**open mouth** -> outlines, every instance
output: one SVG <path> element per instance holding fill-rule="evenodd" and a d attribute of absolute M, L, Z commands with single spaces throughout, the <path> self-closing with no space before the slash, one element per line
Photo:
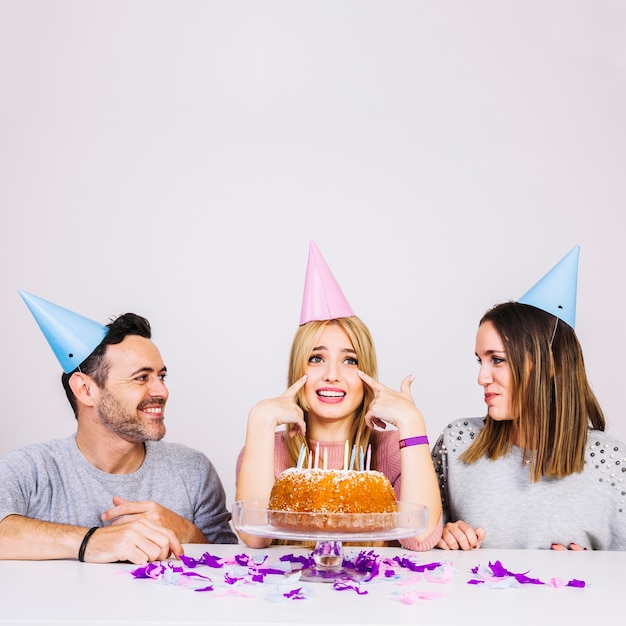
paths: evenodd
<path fill-rule="evenodd" d="M 141 409 L 143 413 L 144 412 L 149 414 L 158 415 L 162 413 L 162 406 L 157 406 L 159 407 L 145 407 Z"/>
<path fill-rule="evenodd" d="M 319 397 L 326 398 L 342 398 L 346 396 L 346 393 L 342 391 L 323 390 L 319 390 L 315 392 Z"/>
<path fill-rule="evenodd" d="M 138 410 L 147 414 L 155 416 L 161 416 L 163 413 L 165 402 L 162 400 L 156 399 L 152 399 L 148 402 L 143 402 L 138 406 Z"/>

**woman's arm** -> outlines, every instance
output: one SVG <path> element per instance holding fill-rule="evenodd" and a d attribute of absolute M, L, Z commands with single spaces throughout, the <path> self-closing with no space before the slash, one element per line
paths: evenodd
<path fill-rule="evenodd" d="M 428 442 L 417 445 L 405 445 L 400 450 L 400 470 L 401 474 L 400 501 L 422 504 L 427 507 L 429 512 L 427 529 L 416 539 L 429 538 L 428 545 L 438 542 L 441 525 L 441 500 L 436 476 Z M 361 379 L 375 391 L 375 397 L 366 415 L 368 425 L 384 429 L 387 421 L 397 428 L 400 441 L 416 437 L 426 436 L 426 429 L 422 412 L 416 407 L 411 394 L 411 387 L 414 377 L 409 375 L 403 380 L 399 392 L 389 389 L 363 372 L 359 372 Z M 434 532 L 437 537 L 431 537 Z"/>
<path fill-rule="evenodd" d="M 306 375 L 291 386 L 280 397 L 260 401 L 250 411 L 247 424 L 246 437 L 237 478 L 236 491 L 236 500 L 268 500 L 275 480 L 274 455 L 275 429 L 282 424 L 295 427 L 289 431 L 294 434 L 299 431 L 304 435 L 306 427 L 302 410 L 295 402 L 295 396 L 306 381 Z M 249 535 L 240 531 L 239 536 L 248 546 L 255 548 L 267 547 L 271 543 L 271 539 Z"/>

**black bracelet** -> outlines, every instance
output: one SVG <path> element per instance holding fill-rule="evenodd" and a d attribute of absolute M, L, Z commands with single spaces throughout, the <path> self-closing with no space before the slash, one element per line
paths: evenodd
<path fill-rule="evenodd" d="M 79 549 L 78 555 L 78 559 L 80 562 L 84 562 L 84 557 L 86 548 L 89 540 L 93 534 L 99 527 L 93 527 L 88 530 L 83 539 Z"/>

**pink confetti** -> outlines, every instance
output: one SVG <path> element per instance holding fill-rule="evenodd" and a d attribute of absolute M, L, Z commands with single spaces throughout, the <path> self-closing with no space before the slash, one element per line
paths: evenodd
<path fill-rule="evenodd" d="M 236 597 L 251 598 L 255 596 L 241 592 L 238 589 L 230 588 L 228 589 L 214 594 L 213 597 L 223 597 L 232 596 Z"/>
<path fill-rule="evenodd" d="M 423 575 L 427 581 L 431 583 L 444 584 L 449 583 L 452 579 L 455 572 L 454 568 L 447 565 L 441 565 L 440 567 L 434 570 L 425 570 Z"/>
<path fill-rule="evenodd" d="M 435 600 L 447 597 L 447 594 L 435 592 L 413 590 L 394 595 L 391 599 L 396 599 L 404 604 L 411 605 L 420 600 Z"/>
<path fill-rule="evenodd" d="M 415 584 L 421 581 L 421 577 L 422 578 L 420 574 L 415 574 L 415 575 L 411 577 L 406 579 L 400 580 L 397 583 L 398 586 L 406 586 Z"/>

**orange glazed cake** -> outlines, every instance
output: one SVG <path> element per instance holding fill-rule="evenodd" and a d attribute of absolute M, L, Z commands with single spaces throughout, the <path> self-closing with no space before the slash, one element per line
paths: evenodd
<path fill-rule="evenodd" d="M 332 470 L 287 468 L 277 479 L 272 489 L 268 507 L 270 511 L 270 523 L 277 527 L 319 531 L 368 532 L 384 530 L 395 527 L 397 506 L 395 493 L 391 484 L 385 475 L 376 471 Z"/>

